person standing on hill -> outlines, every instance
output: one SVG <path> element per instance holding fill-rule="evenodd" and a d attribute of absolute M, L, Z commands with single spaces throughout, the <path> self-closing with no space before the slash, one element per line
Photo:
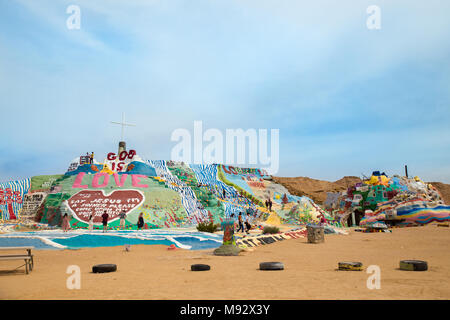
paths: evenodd
<path fill-rule="evenodd" d="M 137 226 L 138 230 L 142 230 L 142 229 L 144 225 L 143 213 L 141 212 L 139 216 Z"/>
<path fill-rule="evenodd" d="M 270 213 L 272 210 L 272 202 L 270 198 L 269 197 L 268 204 Z"/>
<path fill-rule="evenodd" d="M 70 229 L 70 225 L 68 215 L 66 212 L 63 217 L 62 226 L 63 232 L 66 232 Z"/>
<path fill-rule="evenodd" d="M 119 215 L 120 221 L 120 229 L 124 229 L 125 228 L 125 224 L 126 212 L 124 209 Z"/>
<path fill-rule="evenodd" d="M 90 156 L 90 164 L 93 164 L 94 158 L 94 152 L 92 152 Z"/>
<path fill-rule="evenodd" d="M 107 210 L 105 210 L 102 216 L 103 232 L 104 234 L 107 231 L 108 221 L 109 216 L 106 211 Z"/>
<path fill-rule="evenodd" d="M 244 232 L 245 232 L 244 226 L 243 222 L 242 213 L 239 213 L 238 219 L 239 227 L 237 231 L 235 232 L 239 232 L 241 229 L 243 233 Z"/>
<path fill-rule="evenodd" d="M 88 227 L 89 231 L 92 231 L 93 229 L 93 224 L 94 216 L 92 214 L 89 216 Z"/>
<path fill-rule="evenodd" d="M 320 225 L 323 226 L 325 225 L 327 221 L 323 214 L 321 214 L 320 219 Z"/>

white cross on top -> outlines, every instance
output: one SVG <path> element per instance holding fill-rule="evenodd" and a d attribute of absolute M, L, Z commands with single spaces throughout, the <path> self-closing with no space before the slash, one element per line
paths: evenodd
<path fill-rule="evenodd" d="M 124 127 L 127 126 L 135 126 L 137 125 L 125 123 L 124 121 L 125 121 L 124 117 L 124 113 L 122 113 L 122 122 L 115 122 L 111 121 L 111 123 L 120 125 L 122 126 L 121 131 L 121 141 L 123 141 Z"/>

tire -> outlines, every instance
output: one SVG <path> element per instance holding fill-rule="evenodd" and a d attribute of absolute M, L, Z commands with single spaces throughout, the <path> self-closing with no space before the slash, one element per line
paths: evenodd
<path fill-rule="evenodd" d="M 338 268 L 339 270 L 348 271 L 362 271 L 363 267 L 363 264 L 360 262 L 339 262 L 338 264 Z"/>
<path fill-rule="evenodd" d="M 424 271 L 428 270 L 428 266 L 426 261 L 414 260 L 404 260 L 400 261 L 400 268 L 401 270 L 410 271 Z"/>
<path fill-rule="evenodd" d="M 260 270 L 284 270 L 284 266 L 283 263 L 279 262 L 263 262 L 261 263 L 260 264 Z"/>
<path fill-rule="evenodd" d="M 191 265 L 191 271 L 206 271 L 210 270 L 210 266 L 209 265 L 201 264 L 193 264 L 195 265 Z"/>
<path fill-rule="evenodd" d="M 114 272 L 117 270 L 117 266 L 114 264 L 101 264 L 93 266 L 92 271 L 94 273 L 103 273 Z"/>

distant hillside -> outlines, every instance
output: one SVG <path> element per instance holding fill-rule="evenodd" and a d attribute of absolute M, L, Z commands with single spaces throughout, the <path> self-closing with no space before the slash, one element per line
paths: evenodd
<path fill-rule="evenodd" d="M 346 190 L 357 183 L 362 181 L 359 177 L 351 176 L 346 176 L 334 182 L 327 181 L 314 179 L 306 177 L 273 177 L 273 181 L 282 185 L 287 188 L 290 193 L 295 195 L 302 196 L 306 196 L 310 198 L 315 202 L 319 204 L 323 204 L 327 196 L 327 192 L 338 192 Z"/>
<path fill-rule="evenodd" d="M 447 184 L 439 182 L 428 182 L 431 184 L 438 190 L 443 198 L 444 201 L 447 205 L 450 204 L 450 184 Z"/>
<path fill-rule="evenodd" d="M 357 183 L 362 181 L 359 177 L 351 176 L 346 176 L 334 182 L 314 179 L 306 177 L 273 177 L 273 181 L 286 187 L 291 194 L 301 196 L 306 196 L 310 198 L 316 203 L 321 204 L 326 200 L 327 192 L 338 192 L 343 191 Z M 442 196 L 445 203 L 450 205 L 450 184 L 447 184 L 439 182 L 427 182 L 436 187 Z"/>

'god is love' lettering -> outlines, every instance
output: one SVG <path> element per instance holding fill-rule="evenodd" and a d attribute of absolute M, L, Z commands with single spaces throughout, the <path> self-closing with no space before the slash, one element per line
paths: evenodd
<path fill-rule="evenodd" d="M 118 175 L 120 174 L 115 173 L 111 175 L 105 172 L 99 172 L 94 175 L 92 182 L 92 188 L 105 188 L 109 183 L 111 176 L 113 177 L 116 187 L 123 187 L 129 175 L 125 174 Z M 148 177 L 144 175 L 135 174 L 131 174 L 132 186 L 138 188 L 148 188 L 148 184 L 141 184 L 141 180 Z M 80 172 L 76 177 L 74 182 L 71 188 L 78 189 L 86 189 L 90 187 L 86 184 L 83 185 L 83 179 L 86 174 L 85 172 Z"/>

